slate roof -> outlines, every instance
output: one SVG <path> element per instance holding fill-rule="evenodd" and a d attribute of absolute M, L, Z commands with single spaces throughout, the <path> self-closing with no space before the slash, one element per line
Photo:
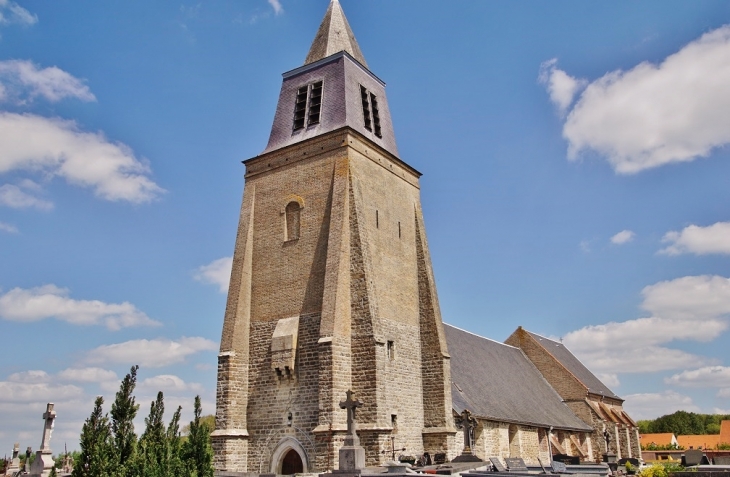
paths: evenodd
<path fill-rule="evenodd" d="M 307 65 L 315 62 L 339 52 L 344 51 L 348 53 L 362 65 L 367 67 L 367 64 L 357 42 L 338 0 L 332 0 L 325 15 L 309 51 L 304 64 Z"/>
<path fill-rule="evenodd" d="M 590 393 L 601 395 L 621 400 L 623 400 L 614 393 L 599 379 L 577 358 L 561 343 L 531 332 L 524 330 L 539 344 L 558 361 L 586 387 Z"/>
<path fill-rule="evenodd" d="M 468 408 L 477 417 L 494 421 L 516 423 L 545 428 L 553 427 L 559 429 L 589 432 L 593 429 L 577 417 L 567 406 L 520 349 L 473 334 L 445 324 L 444 328 L 451 361 L 452 393 L 453 407 L 459 413 Z"/>
<path fill-rule="evenodd" d="M 263 152 L 267 153 L 346 127 L 353 129 L 395 157 L 399 157 L 390 111 L 385 90 L 385 83 L 369 70 L 355 38 L 338 1 L 332 0 L 318 31 L 304 65 L 283 74 L 283 82 L 268 144 Z M 323 82 L 320 121 L 296 130 L 292 127 L 297 93 L 300 88 L 319 81 Z M 377 100 L 380 129 L 380 135 L 372 128 L 366 126 L 362 99 L 361 86 Z"/>

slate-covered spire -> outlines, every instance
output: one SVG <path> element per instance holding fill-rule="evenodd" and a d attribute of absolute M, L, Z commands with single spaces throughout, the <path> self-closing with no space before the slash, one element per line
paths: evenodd
<path fill-rule="evenodd" d="M 367 68 L 367 64 L 342 9 L 339 0 L 331 0 L 330 4 L 313 42 L 304 64 L 307 65 L 342 51 L 345 51 Z"/>

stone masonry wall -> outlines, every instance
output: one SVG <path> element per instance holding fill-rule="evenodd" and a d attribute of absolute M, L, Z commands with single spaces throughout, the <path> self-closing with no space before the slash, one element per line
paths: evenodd
<path fill-rule="evenodd" d="M 317 344 L 319 333 L 319 315 L 301 315 L 299 323 L 299 339 L 295 369 L 292 377 L 280 377 L 271 369 L 270 356 L 270 343 L 276 322 L 270 321 L 251 323 L 251 363 L 248 414 L 249 447 L 248 464 L 248 472 L 269 472 L 271 465 L 270 458 L 280 440 L 287 436 L 291 436 L 297 439 L 305 450 L 312 466 L 319 449 L 312 432 L 318 421 L 318 382 L 319 362 L 317 350 Z M 292 414 L 292 427 L 287 426 L 289 413 Z"/>

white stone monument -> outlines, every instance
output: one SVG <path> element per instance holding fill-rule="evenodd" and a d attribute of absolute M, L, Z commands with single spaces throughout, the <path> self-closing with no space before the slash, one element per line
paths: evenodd
<path fill-rule="evenodd" d="M 50 446 L 50 441 L 56 416 L 53 403 L 48 403 L 46 411 L 42 416 L 45 422 L 42 441 L 40 449 L 36 452 L 36 456 L 31 466 L 30 473 L 30 477 L 47 477 L 50 473 L 55 463 L 52 457 L 52 452 Z"/>
<path fill-rule="evenodd" d="M 20 469 L 19 447 L 19 443 L 15 443 L 13 448 L 12 459 L 8 468 L 5 475 L 13 475 L 19 471 Z"/>

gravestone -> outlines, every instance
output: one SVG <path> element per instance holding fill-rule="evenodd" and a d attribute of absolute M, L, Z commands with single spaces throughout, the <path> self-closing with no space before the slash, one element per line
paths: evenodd
<path fill-rule="evenodd" d="M 478 424 L 478 421 L 471 414 L 469 410 L 465 409 L 456 419 L 456 427 L 463 430 L 464 438 L 464 447 L 461 455 L 453 459 L 452 462 L 481 462 L 481 459 L 473 454 L 472 449 L 474 441 L 474 431 Z"/>
<path fill-rule="evenodd" d="M 684 455 L 682 465 L 688 466 L 701 465 L 704 455 L 703 451 L 699 450 L 687 450 Z"/>
<path fill-rule="evenodd" d="M 729 465 L 730 467 L 730 456 L 717 456 L 713 458 L 713 461 L 714 465 Z"/>
<path fill-rule="evenodd" d="M 507 472 L 507 468 L 504 466 L 499 457 L 488 457 L 489 460 L 492 464 L 494 468 L 497 472 Z"/>
<path fill-rule="evenodd" d="M 46 411 L 43 415 L 44 422 L 44 427 L 42 441 L 40 449 L 36 452 L 36 456 L 30 468 L 30 474 L 33 476 L 47 477 L 50 473 L 54 466 L 55 462 L 52 457 L 52 452 L 50 446 L 50 441 L 55 421 L 56 416 L 53 403 L 48 403 Z"/>
<path fill-rule="evenodd" d="M 349 389 L 346 393 L 347 397 L 345 401 L 339 403 L 340 408 L 347 410 L 347 433 L 344 440 L 344 445 L 339 451 L 339 471 L 342 472 L 358 474 L 361 470 L 365 468 L 365 452 L 356 433 L 356 408 L 363 406 L 360 401 L 352 398 L 353 392 Z"/>
<path fill-rule="evenodd" d="M 19 443 L 15 443 L 13 448 L 12 457 L 10 464 L 6 472 L 6 475 L 13 475 L 19 471 L 20 471 L 19 447 Z"/>
<path fill-rule="evenodd" d="M 527 466 L 522 458 L 505 458 L 505 462 L 509 471 L 512 472 L 518 471 L 519 472 L 527 472 L 528 470 Z"/>
<path fill-rule="evenodd" d="M 556 461 L 552 461 L 551 466 L 552 472 L 555 473 L 559 474 L 568 473 L 566 464 L 562 462 Z"/>

